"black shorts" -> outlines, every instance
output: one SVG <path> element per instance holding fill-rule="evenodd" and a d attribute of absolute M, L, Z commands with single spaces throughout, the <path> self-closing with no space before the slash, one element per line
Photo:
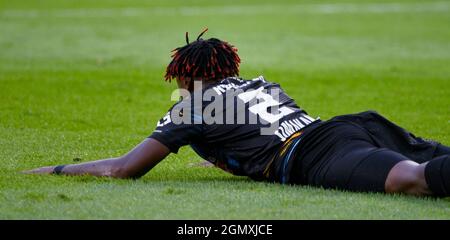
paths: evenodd
<path fill-rule="evenodd" d="M 384 192 L 385 181 L 390 170 L 400 161 L 410 160 L 422 163 L 431 160 L 435 155 L 439 143 L 421 139 L 391 122 L 375 112 L 370 111 L 357 114 L 339 116 L 327 121 L 322 122 L 306 130 L 302 140 L 298 147 L 296 156 L 290 168 L 289 183 L 302 184 L 355 191 Z"/>

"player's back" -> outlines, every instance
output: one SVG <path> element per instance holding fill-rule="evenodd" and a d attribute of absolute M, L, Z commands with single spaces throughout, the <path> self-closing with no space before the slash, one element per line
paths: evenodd
<path fill-rule="evenodd" d="M 283 144 L 293 135 L 316 120 L 307 115 L 281 88 L 278 84 L 267 82 L 262 76 L 251 80 L 245 80 L 237 78 L 228 78 L 201 88 L 203 91 L 195 91 L 188 97 L 173 106 L 167 115 L 158 124 L 157 128 L 152 136 L 176 152 L 180 146 L 190 144 L 194 151 L 203 158 L 213 163 L 217 166 L 236 175 L 246 175 L 258 180 L 267 177 L 267 171 L 271 163 L 278 160 Z M 167 141 L 168 137 L 177 139 Z M 166 117 L 170 115 L 170 119 Z"/>

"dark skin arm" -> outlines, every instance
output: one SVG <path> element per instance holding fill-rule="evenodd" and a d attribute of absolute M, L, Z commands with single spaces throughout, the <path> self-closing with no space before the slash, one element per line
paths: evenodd
<path fill-rule="evenodd" d="M 128 153 L 120 157 L 100 160 L 77 164 L 66 165 L 61 172 L 61 174 L 68 175 L 81 175 L 104 176 L 116 178 L 139 178 L 148 172 L 170 153 L 169 149 L 158 141 L 148 137 Z M 23 173 L 32 174 L 51 174 L 56 166 L 47 166 L 26 171 Z"/>

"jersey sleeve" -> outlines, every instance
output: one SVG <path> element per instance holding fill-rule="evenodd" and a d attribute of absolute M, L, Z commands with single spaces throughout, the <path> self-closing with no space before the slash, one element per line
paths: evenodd
<path fill-rule="evenodd" d="M 156 129 L 153 132 L 149 137 L 154 139 L 165 145 L 173 153 L 177 153 L 180 147 L 190 144 L 201 136 L 202 130 L 202 125 L 193 121 L 193 118 L 188 119 L 192 121 L 173 121 L 173 114 L 179 114 L 181 113 L 172 107 L 157 123 Z"/>

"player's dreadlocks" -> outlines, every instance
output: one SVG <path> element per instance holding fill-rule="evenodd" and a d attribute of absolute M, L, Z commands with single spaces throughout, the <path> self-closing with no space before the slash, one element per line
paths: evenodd
<path fill-rule="evenodd" d="M 165 80 L 171 81 L 171 79 L 178 78 L 189 78 L 188 81 L 192 79 L 201 79 L 205 81 L 221 79 L 233 76 L 238 76 L 239 70 L 240 59 L 237 53 L 237 48 L 236 48 L 228 43 L 215 38 L 204 40 L 200 37 L 208 30 L 207 28 L 199 34 L 196 41 L 190 43 L 189 41 L 188 32 L 186 32 L 186 41 L 187 45 L 177 48 L 173 50 L 172 60 L 166 70 Z M 191 86 L 193 82 L 192 81 L 187 83 Z"/>

